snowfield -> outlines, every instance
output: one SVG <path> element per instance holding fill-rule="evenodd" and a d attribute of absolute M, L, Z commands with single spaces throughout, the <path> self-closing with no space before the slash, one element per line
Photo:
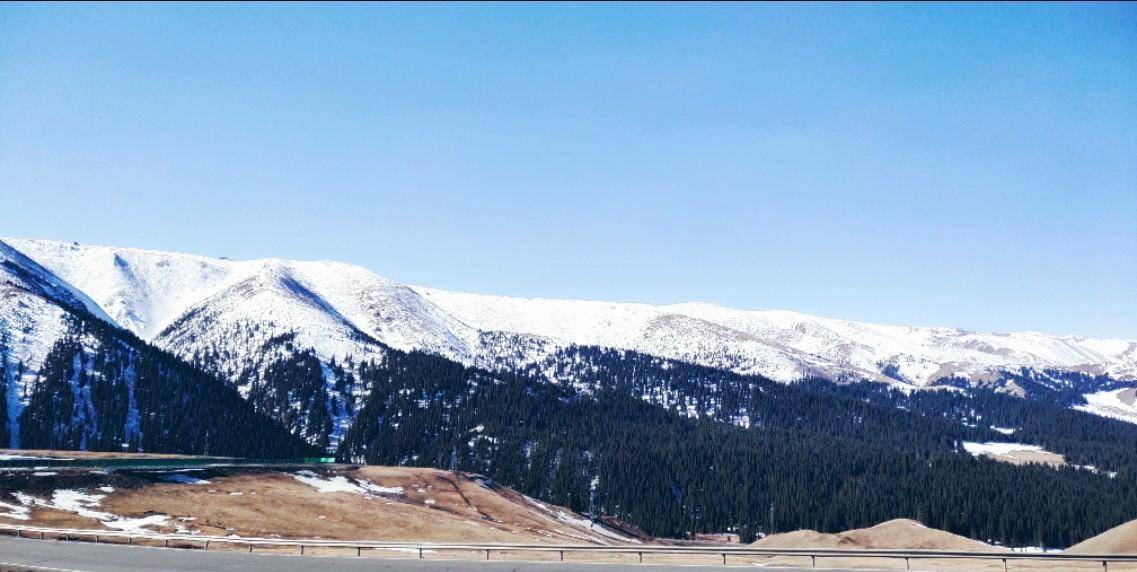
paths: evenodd
<path fill-rule="evenodd" d="M 1123 380 L 1137 377 L 1137 342 L 1054 336 L 1035 333 L 979 333 L 950 328 L 890 326 L 823 318 L 787 311 L 743 311 L 705 303 L 658 305 L 508 297 L 459 293 L 416 286 L 425 297 L 470 325 L 489 331 L 505 331 L 543 337 L 580 345 L 596 345 L 625 349 L 749 373 L 759 373 L 780 381 L 791 381 L 811 372 L 836 377 L 843 374 L 889 382 L 880 364 L 893 365 L 901 381 L 922 387 L 948 376 L 973 377 L 1000 370 L 1016 370 L 1021 367 L 1065 369 L 1106 373 Z"/>
<path fill-rule="evenodd" d="M 1045 450 L 1040 446 L 1017 443 L 986 443 L 964 442 L 962 445 L 966 451 L 974 456 L 989 455 L 997 456 L 1007 454 L 1018 451 L 1023 451 L 1040 452 Z"/>
<path fill-rule="evenodd" d="M 1137 380 L 1137 341 L 1054 336 L 1037 333 L 982 333 L 950 328 L 891 326 L 817 317 L 784 310 L 742 311 L 702 302 L 665 305 L 511 297 L 460 293 L 395 283 L 359 266 L 334 262 L 306 262 L 272 259 L 243 261 L 141 249 L 83 245 L 47 240 L 4 239 L 8 244 L 50 270 L 94 302 L 101 313 L 145 339 L 184 355 L 201 348 L 183 345 L 192 335 L 208 341 L 210 334 L 176 327 L 188 315 L 208 315 L 232 323 L 253 321 L 281 331 L 297 331 L 301 343 L 328 359 L 381 353 L 368 339 L 400 349 L 429 351 L 467 364 L 492 363 L 505 350 L 482 341 L 482 332 L 504 332 L 553 345 L 526 358 L 533 362 L 561 344 L 595 345 L 623 349 L 747 373 L 757 373 L 786 383 L 810 374 L 853 377 L 922 387 L 948 376 L 976 379 L 1023 367 L 1105 374 L 1121 380 Z"/>
<path fill-rule="evenodd" d="M 961 444 L 966 451 L 975 457 L 985 456 L 995 460 L 1019 465 L 1030 464 L 1044 465 L 1057 468 L 1067 465 L 1064 456 L 1046 450 L 1040 446 L 1018 443 L 989 442 L 985 443 L 965 442 Z M 1097 473 L 1098 471 L 1092 467 L 1078 467 Z"/>
<path fill-rule="evenodd" d="M 1137 392 L 1132 388 L 1126 388 L 1099 392 L 1083 395 L 1087 402 L 1085 405 L 1074 406 L 1075 409 L 1099 415 L 1133 423 L 1137 423 Z"/>

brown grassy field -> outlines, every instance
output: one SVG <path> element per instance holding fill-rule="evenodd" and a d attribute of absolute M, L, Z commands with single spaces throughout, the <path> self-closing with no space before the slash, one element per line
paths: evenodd
<path fill-rule="evenodd" d="M 209 535 L 275 538 L 315 538 L 348 540 L 514 543 L 618 543 L 620 534 L 629 539 L 643 534 L 617 523 L 603 529 L 618 528 L 624 532 L 606 534 L 600 527 L 562 507 L 544 505 L 477 476 L 464 473 L 416 468 L 325 466 L 307 472 L 258 469 L 211 469 L 187 471 L 134 470 L 96 471 L 88 470 L 12 471 L 0 476 L 0 502 L 12 507 L 27 506 L 26 520 L 0 515 L 0 522 L 43 526 L 94 529 L 124 528 L 126 519 L 157 519 L 145 530 Z M 68 491 L 80 492 L 89 506 L 77 508 L 66 503 Z"/>

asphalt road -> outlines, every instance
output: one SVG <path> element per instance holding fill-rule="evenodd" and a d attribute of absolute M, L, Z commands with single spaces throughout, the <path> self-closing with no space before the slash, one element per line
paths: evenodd
<path fill-rule="evenodd" d="M 447 571 L 452 572 L 530 572 L 541 570 L 553 570 L 561 572 L 639 571 L 662 572 L 723 571 L 724 567 L 704 566 L 636 565 L 557 563 L 491 562 L 480 561 L 355 558 L 263 555 L 228 552 L 208 552 L 196 550 L 132 547 L 81 542 L 46 541 L 0 537 L 0 572 L 126 572 L 159 570 L 173 572 L 238 571 L 292 572 L 313 570 L 343 572 Z M 805 569 L 779 568 L 780 572 Z"/>

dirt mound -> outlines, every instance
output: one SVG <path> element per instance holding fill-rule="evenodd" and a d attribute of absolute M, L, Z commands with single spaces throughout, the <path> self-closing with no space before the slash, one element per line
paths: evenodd
<path fill-rule="evenodd" d="M 985 551 L 998 551 L 995 547 L 981 542 L 940 530 L 926 527 L 918 522 L 906 519 L 895 519 L 864 529 L 852 530 L 838 535 L 862 548 L 881 549 L 912 549 Z"/>
<path fill-rule="evenodd" d="M 808 530 L 772 535 L 755 542 L 752 546 L 763 548 L 849 548 L 872 549 L 920 549 L 961 550 L 987 552 L 999 550 L 994 547 L 984 543 L 943 531 L 929 528 L 915 521 L 904 519 L 896 519 L 863 529 L 857 529 L 835 534 L 826 534 Z"/>
<path fill-rule="evenodd" d="M 851 541 L 845 540 L 836 534 L 828 534 L 810 530 L 799 530 L 792 532 L 770 535 L 752 543 L 751 546 L 762 548 L 857 548 Z"/>
<path fill-rule="evenodd" d="M 1103 533 L 1081 542 L 1069 548 L 1066 552 L 1073 554 L 1104 554 L 1137 553 L 1137 519 L 1115 527 Z"/>

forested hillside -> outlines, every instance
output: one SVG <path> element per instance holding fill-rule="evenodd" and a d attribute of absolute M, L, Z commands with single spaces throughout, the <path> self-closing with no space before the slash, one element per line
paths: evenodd
<path fill-rule="evenodd" d="M 583 511 L 617 516 L 657 535 L 682 536 L 697 532 L 739 530 L 746 539 L 759 533 L 808 528 L 831 531 L 869 525 L 895 517 L 916 518 L 936 528 L 1009 544 L 1063 546 L 1137 516 L 1137 495 L 1131 471 L 1112 478 L 1086 470 L 1012 466 L 956 453 L 952 436 L 966 435 L 972 428 L 852 399 L 804 391 L 776 396 L 768 406 L 788 412 L 780 421 L 747 428 L 681 416 L 614 388 L 585 393 L 507 375 L 492 375 L 425 354 L 394 352 L 384 364 L 366 370 L 361 382 L 372 388 L 338 455 L 345 460 L 370 463 L 423 465 L 479 471 L 521 491 Z M 812 403 L 830 410 L 816 419 L 860 419 L 879 427 L 896 422 L 901 433 L 881 439 L 852 438 L 839 422 L 787 423 Z M 905 418 L 920 427 L 937 429 L 925 432 L 902 427 Z"/>
<path fill-rule="evenodd" d="M 261 415 L 232 388 L 165 352 L 148 345 L 128 333 L 88 316 L 72 315 L 66 318 L 67 332 L 51 348 L 33 380 L 21 380 L 20 365 L 10 362 L 4 336 L 0 338 L 0 367 L 5 383 L 0 384 L 0 410 L 7 421 L 0 429 L 0 439 L 7 443 L 13 430 L 18 431 L 22 448 L 118 451 L 168 452 L 251 457 L 300 457 L 314 451 L 281 426 Z M 8 399 L 9 392 L 19 392 L 24 399 Z"/>

